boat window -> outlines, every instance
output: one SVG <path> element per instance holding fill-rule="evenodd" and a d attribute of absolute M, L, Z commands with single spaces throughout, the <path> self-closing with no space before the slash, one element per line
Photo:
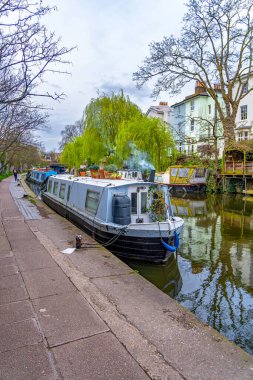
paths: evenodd
<path fill-rule="evenodd" d="M 49 180 L 48 187 L 48 192 L 51 192 L 52 188 L 52 180 Z"/>
<path fill-rule="evenodd" d="M 59 197 L 62 199 L 64 199 L 65 194 L 66 184 L 61 184 L 60 186 Z"/>
<path fill-rule="evenodd" d="M 41 181 L 45 181 L 46 177 L 46 174 L 44 172 L 41 176 Z"/>
<path fill-rule="evenodd" d="M 171 176 L 175 177 L 176 176 L 177 176 L 178 169 L 176 168 L 172 168 L 171 171 Z"/>
<path fill-rule="evenodd" d="M 36 178 L 39 179 L 39 174 L 41 173 L 36 173 Z"/>
<path fill-rule="evenodd" d="M 195 178 L 201 178 L 205 176 L 205 168 L 196 168 L 195 174 Z"/>
<path fill-rule="evenodd" d="M 54 182 L 53 190 L 53 194 L 57 196 L 58 190 L 58 182 Z"/>
<path fill-rule="evenodd" d="M 179 171 L 179 175 L 177 175 L 181 178 L 188 177 L 189 171 L 189 169 L 187 168 L 180 168 Z"/>
<path fill-rule="evenodd" d="M 131 213 L 133 214 L 137 214 L 137 193 L 131 193 Z"/>
<path fill-rule="evenodd" d="M 69 185 L 68 188 L 67 199 L 67 203 L 69 200 L 71 188 L 71 185 Z"/>
<path fill-rule="evenodd" d="M 147 212 L 147 192 L 141 192 L 141 213 L 143 214 Z"/>
<path fill-rule="evenodd" d="M 96 191 L 88 190 L 87 191 L 85 206 L 86 210 L 94 214 L 96 213 L 98 207 L 99 201 L 99 197 L 100 193 Z"/>

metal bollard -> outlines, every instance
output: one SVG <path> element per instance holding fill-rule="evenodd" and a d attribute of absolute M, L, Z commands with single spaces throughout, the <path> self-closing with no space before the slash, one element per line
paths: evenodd
<path fill-rule="evenodd" d="M 80 235 L 76 235 L 76 248 L 79 249 L 82 247 L 82 236 Z"/>

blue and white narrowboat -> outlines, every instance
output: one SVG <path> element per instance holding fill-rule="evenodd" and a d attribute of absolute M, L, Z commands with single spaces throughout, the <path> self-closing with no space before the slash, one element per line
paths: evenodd
<path fill-rule="evenodd" d="M 155 183 L 138 180 L 108 180 L 79 177 L 64 174 L 50 177 L 47 183 L 47 189 L 41 193 L 42 200 L 57 212 L 79 226 L 101 244 L 107 247 L 113 253 L 122 258 L 135 259 L 156 262 L 166 262 L 170 255 L 177 249 L 179 242 L 179 236 L 183 226 L 183 219 L 172 215 L 168 188 L 164 186 L 158 187 Z M 161 192 L 160 197 L 163 208 L 159 215 L 159 220 L 155 220 L 154 214 L 157 204 L 157 191 Z M 151 207 L 155 201 L 155 207 Z"/>
<path fill-rule="evenodd" d="M 35 183 L 39 185 L 43 185 L 50 176 L 58 174 L 57 173 L 57 172 L 53 170 L 49 170 L 45 169 L 46 170 L 40 169 L 34 169 L 30 171 L 30 172 L 26 179 L 27 179 L 27 181 Z"/>

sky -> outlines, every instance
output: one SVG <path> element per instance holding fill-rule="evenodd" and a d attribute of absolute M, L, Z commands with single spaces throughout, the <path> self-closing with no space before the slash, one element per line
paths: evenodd
<path fill-rule="evenodd" d="M 40 132 L 40 139 L 47 151 L 53 150 L 58 151 L 58 145 L 61 139 L 60 133 L 67 124 L 72 124 L 76 121 L 81 119 L 84 111 L 91 99 L 97 97 L 99 93 L 106 93 L 117 92 L 122 89 L 127 96 L 145 112 L 152 105 L 159 104 L 159 101 L 168 101 L 169 105 L 183 99 L 184 94 L 172 98 L 164 92 L 157 100 L 151 98 L 152 87 L 151 83 L 138 90 L 131 77 L 149 53 L 149 44 L 153 41 L 161 41 L 163 37 L 171 34 L 179 35 L 183 16 L 185 12 L 184 0 L 68 0 L 48 0 L 47 4 L 58 7 L 56 11 L 45 17 L 42 21 L 47 27 L 49 31 L 55 31 L 57 37 L 61 37 L 62 45 L 68 47 L 77 46 L 77 48 L 66 57 L 72 63 L 65 68 L 72 74 L 66 75 L 55 73 L 47 76 L 45 85 L 49 91 L 64 92 L 67 98 L 59 103 L 48 99 L 43 103 L 50 108 L 50 117 L 48 123 L 51 132 Z"/>

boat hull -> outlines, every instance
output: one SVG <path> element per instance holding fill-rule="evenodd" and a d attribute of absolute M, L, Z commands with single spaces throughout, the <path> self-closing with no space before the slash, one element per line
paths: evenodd
<path fill-rule="evenodd" d="M 173 253 L 164 248 L 160 237 L 144 236 L 130 236 L 125 233 L 116 232 L 111 232 L 105 227 L 100 227 L 96 224 L 91 224 L 90 221 L 80 214 L 75 211 L 65 207 L 65 205 L 55 202 L 52 198 L 48 197 L 46 193 L 42 193 L 41 197 L 44 202 L 58 213 L 78 226 L 95 239 L 99 243 L 105 246 L 114 254 L 119 257 L 129 259 L 147 261 L 157 263 L 165 263 Z M 163 240 L 168 244 L 174 246 L 174 236 L 168 237 L 163 237 Z M 113 241 L 110 245 L 107 243 Z"/>
<path fill-rule="evenodd" d="M 167 185 L 169 188 L 170 194 L 187 193 L 205 193 L 206 191 L 206 184 L 200 183 L 202 184 L 171 184 Z"/>

